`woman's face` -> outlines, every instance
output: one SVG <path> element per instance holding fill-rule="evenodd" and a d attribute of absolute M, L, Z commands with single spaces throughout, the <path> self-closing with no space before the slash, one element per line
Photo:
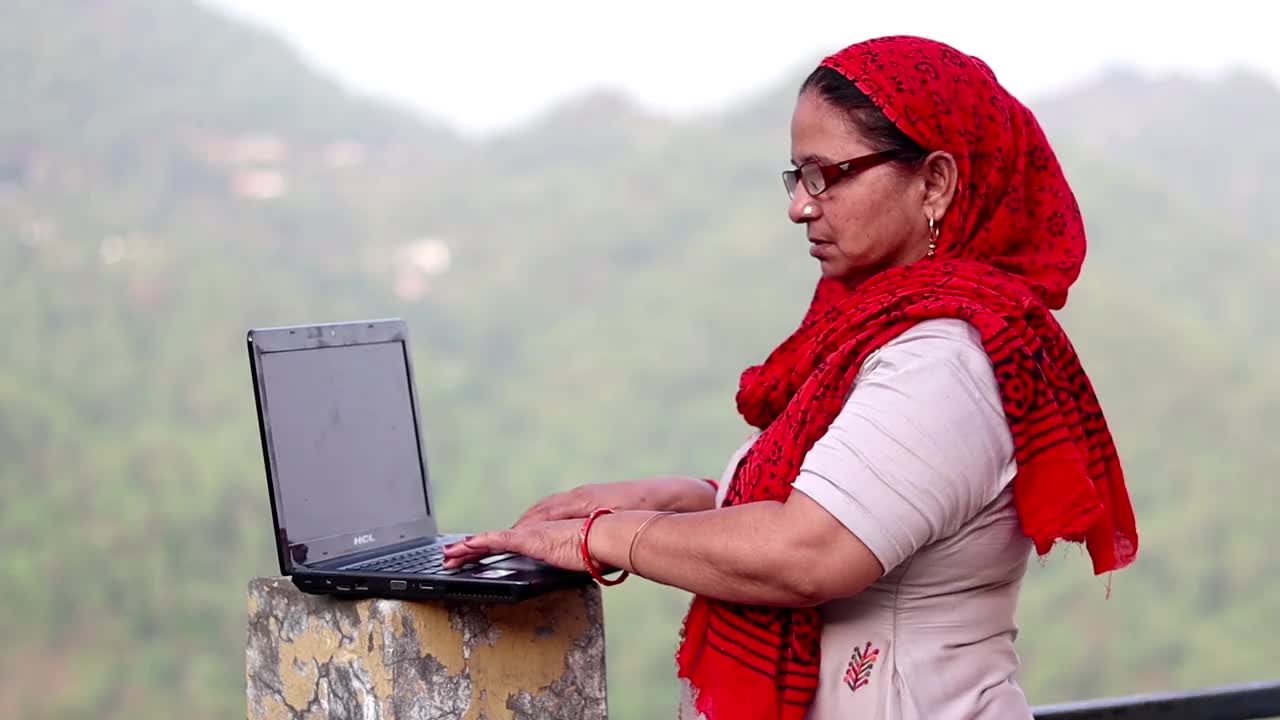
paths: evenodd
<path fill-rule="evenodd" d="M 788 212 L 792 222 L 806 225 L 810 254 L 818 259 L 823 275 L 853 287 L 880 271 L 913 262 L 925 256 L 930 242 L 926 202 L 928 189 L 924 173 L 909 172 L 892 163 L 878 165 L 829 182 L 825 190 L 813 197 L 803 182 L 797 184 Z M 808 90 L 799 96 L 791 124 L 792 163 L 796 166 L 815 161 L 823 165 L 839 163 L 875 152 L 878 148 L 869 146 L 841 111 L 814 92 Z"/>

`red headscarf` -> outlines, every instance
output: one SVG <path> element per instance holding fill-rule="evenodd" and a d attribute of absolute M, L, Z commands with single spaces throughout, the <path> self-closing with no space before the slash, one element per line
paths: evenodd
<path fill-rule="evenodd" d="M 1050 311 L 1061 308 L 1085 256 L 1085 234 L 1079 209 L 1055 156 L 1033 114 L 1001 86 L 985 62 L 940 43 L 913 37 L 886 37 L 853 45 L 822 61 L 855 83 L 893 123 L 927 150 L 948 150 L 958 163 L 959 187 L 944 220 L 936 257 L 880 273 L 851 291 L 833 281 L 821 280 L 800 327 L 760 364 L 743 372 L 737 402 L 744 419 L 763 431 L 737 468 L 724 504 L 787 499 L 804 457 L 840 411 L 862 362 L 870 353 L 916 323 L 929 318 L 961 318 L 975 326 L 994 365 L 1015 447 L 1018 471 L 1013 483 L 1014 501 L 1023 529 L 1042 555 L 1058 540 L 1085 542 L 1097 574 L 1129 565 L 1138 546 L 1135 521 L 1115 448 L 1096 396 L 1073 348 Z M 677 658 L 680 676 L 691 681 L 697 707 L 711 720 L 802 719 L 817 687 L 821 625 L 818 610 L 743 606 L 698 596 L 689 609 Z"/>

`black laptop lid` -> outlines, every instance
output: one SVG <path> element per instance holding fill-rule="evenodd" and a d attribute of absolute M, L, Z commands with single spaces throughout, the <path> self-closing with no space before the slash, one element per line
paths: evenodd
<path fill-rule="evenodd" d="M 248 341 L 281 569 L 287 575 L 298 565 L 308 565 L 435 534 L 425 455 L 421 442 L 417 400 L 405 324 L 400 320 L 250 330 Z"/>

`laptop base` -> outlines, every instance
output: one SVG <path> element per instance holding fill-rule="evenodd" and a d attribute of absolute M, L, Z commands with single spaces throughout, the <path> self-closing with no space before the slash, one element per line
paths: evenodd
<path fill-rule="evenodd" d="M 299 590 L 309 594 L 356 598 L 380 598 L 414 600 L 441 600 L 473 602 L 517 602 L 560 589 L 592 583 L 589 574 L 554 570 L 516 570 L 500 579 L 426 575 L 295 569 L 290 579 Z M 495 570 L 512 570 L 501 563 L 491 567 Z"/>

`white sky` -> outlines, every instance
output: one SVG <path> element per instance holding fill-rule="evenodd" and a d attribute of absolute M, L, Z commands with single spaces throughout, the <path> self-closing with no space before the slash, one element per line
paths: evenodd
<path fill-rule="evenodd" d="M 401 101 L 472 135 L 516 126 L 568 97 L 601 87 L 619 88 L 646 108 L 667 114 L 714 109 L 778 82 L 824 54 L 867 37 L 900 32 L 934 37 L 986 60 L 1009 89 L 1027 99 L 1085 79 L 1103 66 L 1124 65 L 1147 70 L 1185 70 L 1204 75 L 1235 64 L 1265 73 L 1280 86 L 1280 45 L 1272 38 L 1280 22 L 1280 3 L 1273 0 L 1227 0 L 1184 2 L 1185 10 L 1172 10 L 1168 1 L 1080 0 L 1053 3 L 1009 2 L 804 0 L 762 3 L 746 11 L 747 2 L 676 0 L 612 3 L 602 0 L 491 0 L 479 2 L 422 0 L 204 0 L 281 33 L 310 62 L 355 89 Z"/>

